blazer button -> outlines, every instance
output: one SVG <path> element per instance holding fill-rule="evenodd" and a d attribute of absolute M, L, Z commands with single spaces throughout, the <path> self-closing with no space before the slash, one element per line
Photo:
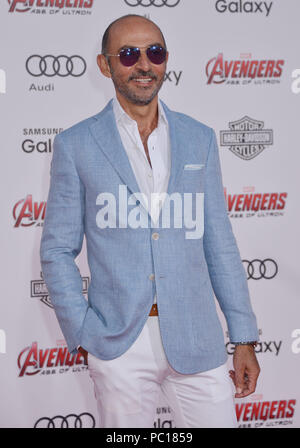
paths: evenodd
<path fill-rule="evenodd" d="M 150 274 L 149 277 L 150 280 L 153 281 L 155 277 L 155 275 L 154 274 Z"/>
<path fill-rule="evenodd" d="M 158 240 L 159 238 L 159 234 L 155 232 L 155 233 L 152 234 L 152 239 L 154 240 Z"/>

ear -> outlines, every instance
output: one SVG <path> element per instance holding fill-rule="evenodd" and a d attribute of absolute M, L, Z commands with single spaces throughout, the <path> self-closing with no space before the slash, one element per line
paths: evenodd
<path fill-rule="evenodd" d="M 103 54 L 98 54 L 97 57 L 97 63 L 99 67 L 102 74 L 106 77 L 111 78 L 111 74 L 110 69 L 108 62 L 106 58 Z"/>

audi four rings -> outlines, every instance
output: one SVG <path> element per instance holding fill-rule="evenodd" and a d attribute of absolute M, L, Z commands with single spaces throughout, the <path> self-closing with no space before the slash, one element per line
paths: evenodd
<path fill-rule="evenodd" d="M 274 260 L 270 259 L 261 260 L 255 259 L 251 261 L 247 260 L 242 260 L 243 263 L 247 264 L 246 270 L 248 275 L 247 279 L 259 280 L 263 278 L 266 279 L 273 279 L 278 272 L 278 265 Z"/>
<path fill-rule="evenodd" d="M 74 414 L 70 414 L 65 417 L 60 415 L 51 418 L 45 417 L 40 418 L 35 424 L 33 428 L 95 428 L 95 420 L 93 416 L 89 413 L 83 413 L 79 415 Z"/>
<path fill-rule="evenodd" d="M 85 60 L 81 56 L 75 55 L 72 56 L 62 55 L 57 56 L 49 55 L 42 56 L 38 55 L 31 55 L 26 61 L 26 69 L 29 74 L 35 77 L 38 77 L 43 75 L 49 77 L 57 76 L 64 77 L 69 76 L 78 77 L 82 76 L 85 72 L 87 67 Z"/>
<path fill-rule="evenodd" d="M 159 7 L 163 6 L 174 7 L 178 5 L 180 1 L 181 0 L 125 0 L 125 3 L 129 6 L 135 7 L 136 6 L 142 6 L 147 7 L 152 6 Z"/>

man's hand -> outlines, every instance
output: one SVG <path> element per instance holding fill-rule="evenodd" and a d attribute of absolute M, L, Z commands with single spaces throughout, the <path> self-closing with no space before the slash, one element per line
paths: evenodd
<path fill-rule="evenodd" d="M 84 359 L 84 363 L 87 365 L 88 365 L 87 358 L 88 354 L 89 353 L 80 346 L 78 349 L 78 350 L 82 355 Z"/>
<path fill-rule="evenodd" d="M 230 376 L 236 388 L 235 398 L 242 398 L 247 396 L 254 392 L 256 388 L 257 379 L 260 372 L 260 368 L 256 356 L 254 349 L 251 345 L 236 345 L 233 357 L 233 366 L 235 370 L 230 370 Z"/>

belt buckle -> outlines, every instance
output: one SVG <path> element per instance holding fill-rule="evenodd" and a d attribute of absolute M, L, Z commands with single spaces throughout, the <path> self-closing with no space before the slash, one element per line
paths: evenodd
<path fill-rule="evenodd" d="M 158 308 L 156 303 L 154 304 L 153 304 L 149 314 L 149 316 L 158 316 Z"/>

